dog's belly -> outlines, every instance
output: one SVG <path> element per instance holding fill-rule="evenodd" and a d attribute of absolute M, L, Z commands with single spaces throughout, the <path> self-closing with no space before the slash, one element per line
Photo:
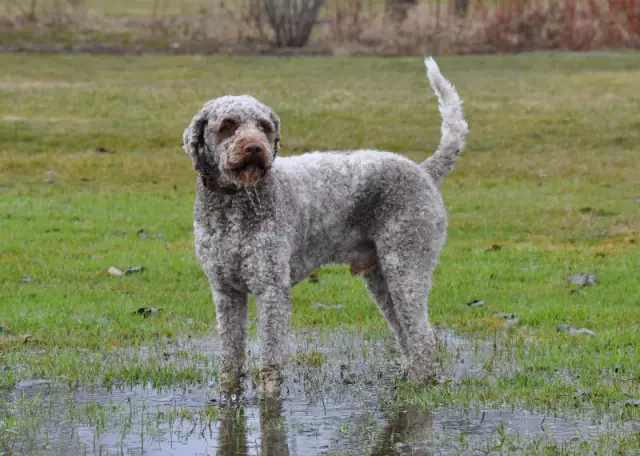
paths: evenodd
<path fill-rule="evenodd" d="M 367 241 L 361 232 L 357 230 L 344 232 L 339 236 L 334 236 L 328 237 L 320 236 L 306 239 L 292 254 L 290 261 L 291 280 L 293 284 L 297 283 L 305 279 L 311 273 L 318 268 L 330 264 L 352 264 L 357 260 L 362 257 L 361 253 L 366 250 L 373 244 Z"/>

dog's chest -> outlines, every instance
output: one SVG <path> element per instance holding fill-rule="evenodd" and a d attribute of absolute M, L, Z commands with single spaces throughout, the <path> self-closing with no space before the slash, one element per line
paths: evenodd
<path fill-rule="evenodd" d="M 205 273 L 214 285 L 229 286 L 248 291 L 253 288 L 253 282 L 258 280 L 265 265 L 256 259 L 260 254 L 264 254 L 265 247 L 263 242 L 265 226 L 270 225 L 268 221 L 256 216 L 254 207 L 228 207 L 224 210 L 208 211 L 197 216 L 194 225 L 195 248 L 197 257 Z"/>
<path fill-rule="evenodd" d="M 218 284 L 241 285 L 241 274 L 243 259 L 247 256 L 245 239 L 246 234 L 241 231 L 238 226 L 231 223 L 223 223 L 213 220 L 206 223 L 200 223 L 196 221 L 194 225 L 194 231 L 196 255 L 205 273 L 211 281 Z"/>

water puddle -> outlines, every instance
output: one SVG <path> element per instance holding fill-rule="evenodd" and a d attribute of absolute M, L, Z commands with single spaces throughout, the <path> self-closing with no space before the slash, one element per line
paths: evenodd
<path fill-rule="evenodd" d="M 361 333 L 300 333 L 290 342 L 296 354 L 287 366 L 284 400 L 275 402 L 259 402 L 251 380 L 243 400 L 233 405 L 220 405 L 215 378 L 208 385 L 176 389 L 158 389 L 146 385 L 108 390 L 101 388 L 64 390 L 41 378 L 20 382 L 7 399 L 9 410 L 0 412 L 6 423 L 21 421 L 22 425 L 13 428 L 14 438 L 0 439 L 0 455 L 44 454 L 55 455 L 269 455 L 277 456 L 352 455 L 498 454 L 512 448 L 536 450 L 547 445 L 572 445 L 616 431 L 613 424 L 541 415 L 519 410 L 494 410 L 469 407 L 445 407 L 429 410 L 398 405 L 393 398 L 393 386 L 398 370 L 396 343 L 387 334 L 366 338 Z M 473 342 L 449 332 L 440 332 L 441 362 L 449 382 L 461 382 L 467 377 L 509 375 L 516 371 L 515 363 L 507 353 L 495 354 L 500 348 L 489 342 Z M 215 360 L 216 340 L 186 340 L 165 344 L 162 355 L 167 363 L 175 362 L 177 354 L 190 351 Z M 250 347 L 249 368 L 256 367 L 257 346 L 254 342 Z"/>

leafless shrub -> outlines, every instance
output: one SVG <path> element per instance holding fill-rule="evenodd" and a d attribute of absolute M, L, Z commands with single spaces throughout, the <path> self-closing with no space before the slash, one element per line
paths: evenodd
<path fill-rule="evenodd" d="M 453 13 L 460 17 L 465 17 L 467 14 L 469 10 L 470 2 L 469 0 L 452 0 L 453 4 Z"/>
<path fill-rule="evenodd" d="M 355 39 L 362 33 L 362 24 L 367 22 L 363 20 L 363 16 L 368 16 L 365 7 L 364 0 L 334 0 L 328 7 L 328 17 L 330 30 L 330 34 L 334 40 L 341 41 L 347 41 Z"/>
<path fill-rule="evenodd" d="M 4 18 L 6 20 L 10 18 L 18 25 L 29 24 L 60 28 L 70 26 L 78 22 L 80 18 L 84 13 L 86 0 L 30 0 L 26 1 L 18 0 L 4 0 L 6 14 Z"/>
<path fill-rule="evenodd" d="M 407 17 L 410 9 L 414 7 L 418 4 L 418 0 L 386 0 L 386 12 L 390 15 L 392 19 L 400 21 L 404 21 Z"/>
<path fill-rule="evenodd" d="M 261 21 L 255 23 L 260 29 L 263 36 L 268 36 L 264 29 L 264 22 L 266 22 L 271 30 L 274 44 L 278 47 L 301 47 L 308 43 L 312 31 L 317 22 L 320 10 L 325 0 L 255 0 L 253 7 Z M 262 21 L 263 16 L 267 21 Z"/>

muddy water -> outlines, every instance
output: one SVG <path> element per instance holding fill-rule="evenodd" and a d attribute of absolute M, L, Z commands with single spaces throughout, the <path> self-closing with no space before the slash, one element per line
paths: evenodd
<path fill-rule="evenodd" d="M 284 400 L 268 403 L 259 401 L 250 380 L 247 393 L 232 404 L 221 405 L 215 378 L 207 386 L 159 390 L 146 385 L 108 391 L 99 388 L 64 391 L 45 381 L 36 379 L 19 384 L 11 394 L 15 416 L 29 417 L 35 407 L 42 411 L 31 418 L 31 425 L 9 442 L 13 454 L 78 455 L 267 455 L 280 456 L 309 455 L 365 455 L 488 454 L 505 450 L 504 441 L 517 442 L 520 448 L 593 439 L 609 431 L 607 423 L 594 424 L 587 420 L 574 420 L 515 411 L 466 408 L 438 408 L 431 410 L 397 404 L 393 399 L 393 383 L 398 370 L 395 342 L 386 334 L 367 339 L 358 333 L 326 333 L 300 333 L 291 340 L 291 350 L 298 353 L 287 366 Z M 511 358 L 489 342 L 471 342 L 448 332 L 439 332 L 443 372 L 449 381 L 458 382 L 469 376 L 509 375 L 517 369 Z M 206 340 L 190 339 L 168 343 L 162 352 L 167 363 L 171 363 L 173 354 L 187 350 L 215 359 L 217 345 L 214 338 Z M 258 346 L 254 343 L 250 346 L 249 367 L 255 367 Z M 301 353 L 312 354 L 317 364 Z M 493 359 L 488 373 L 487 358 Z"/>

